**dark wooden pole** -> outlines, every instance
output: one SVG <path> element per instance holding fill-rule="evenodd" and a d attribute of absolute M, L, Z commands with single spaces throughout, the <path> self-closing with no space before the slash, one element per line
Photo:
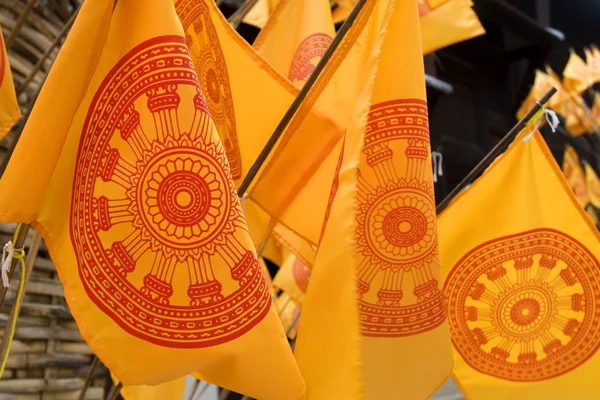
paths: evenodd
<path fill-rule="evenodd" d="M 16 39 L 21 30 L 21 29 L 27 18 L 27 17 L 37 2 L 37 0 L 29 0 L 20 16 L 12 30 L 9 36 L 5 42 L 5 46 L 8 51 Z"/>
<path fill-rule="evenodd" d="M 475 167 L 442 201 L 436 208 L 436 212 L 438 215 L 447 208 L 450 203 L 461 191 L 475 180 L 495 159 L 507 149 L 517 135 L 527 124 L 531 119 L 558 90 L 552 87 L 527 113 L 494 147 Z"/>
<path fill-rule="evenodd" d="M 122 382 L 118 382 L 118 383 L 114 385 L 111 389 L 107 398 L 107 400 L 116 400 L 123 386 Z"/>
<path fill-rule="evenodd" d="M 99 359 L 95 354 L 86 378 L 86 380 L 83 386 L 79 395 L 78 400 L 84 400 L 87 391 L 94 379 L 95 373 L 96 370 L 99 363 Z"/>
<path fill-rule="evenodd" d="M 342 26 L 323 56 L 278 125 L 245 177 L 238 189 L 238 195 L 241 199 L 251 184 L 278 141 L 286 129 L 299 108 L 314 85 L 327 64 L 363 9 L 368 0 L 359 0 L 350 15 Z"/>

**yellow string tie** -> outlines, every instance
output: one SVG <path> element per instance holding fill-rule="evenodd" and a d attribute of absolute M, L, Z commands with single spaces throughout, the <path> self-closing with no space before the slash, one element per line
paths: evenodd
<path fill-rule="evenodd" d="M 10 328 L 7 350 L 2 360 L 2 363 L 0 369 L 0 379 L 3 374 L 5 369 L 13 339 L 16 327 L 16 323 L 18 315 L 16 314 L 20 308 L 24 290 L 26 270 L 24 261 L 25 253 L 24 249 L 13 249 L 12 254 L 12 258 L 19 261 L 21 268 L 21 278 L 17 295 L 15 305 L 15 313 Z M 16 243 L 18 234 L 22 224 L 19 223 L 13 237 L 12 243 Z"/>

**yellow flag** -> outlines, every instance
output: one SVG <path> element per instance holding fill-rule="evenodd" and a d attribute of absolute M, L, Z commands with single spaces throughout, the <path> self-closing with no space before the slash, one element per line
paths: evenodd
<path fill-rule="evenodd" d="M 285 261 L 275 276 L 273 282 L 274 286 L 282 290 L 290 296 L 295 302 L 301 306 L 304 302 L 304 297 L 309 284 L 311 272 L 298 258 L 291 254 Z"/>
<path fill-rule="evenodd" d="M 186 33 L 186 39 L 211 114 L 231 165 L 234 182 L 238 185 L 246 174 L 298 93 L 298 89 L 266 61 L 247 43 L 237 34 L 224 18 L 212 0 L 175 0 L 176 7 Z M 314 149 L 325 151 L 334 144 L 341 132 L 342 119 L 333 120 L 328 116 L 334 114 L 332 105 L 322 113 L 315 111 L 314 102 L 331 76 L 323 76 L 320 84 L 301 107 L 289 129 L 296 139 L 290 141 L 285 135 L 280 143 L 288 142 L 294 149 L 305 148 L 307 154 L 319 154 Z M 279 156 L 276 149 L 274 157 L 281 163 L 273 166 L 277 173 L 278 185 L 269 187 L 268 193 L 274 193 L 273 187 L 281 187 L 282 196 L 287 195 L 301 175 L 309 172 L 313 161 L 309 156 L 296 169 L 278 168 L 289 163 L 289 158 Z M 269 214 L 262 210 L 265 206 L 254 204 L 256 199 L 248 198 L 246 207 L 251 235 L 255 246 L 260 246 L 271 226 Z M 339 63 L 329 66 L 333 72 Z M 297 158 L 297 153 L 287 154 Z M 343 58 L 344 52 L 337 56 Z"/>
<path fill-rule="evenodd" d="M 329 0 L 281 0 L 274 9 L 267 23 L 254 41 L 253 46 L 261 56 L 299 88 L 304 84 L 331 43 L 335 32 L 330 7 Z"/>
<path fill-rule="evenodd" d="M 526 113 L 534 107 L 537 101 L 539 101 L 543 95 L 551 89 L 552 85 L 547 75 L 543 72 L 537 69 L 535 73 L 535 78 L 531 89 L 526 98 L 519 109 L 516 114 L 516 118 L 520 120 L 522 118 L 526 115 Z"/>
<path fill-rule="evenodd" d="M 268 20 L 269 16 L 277 4 L 277 0 L 258 0 L 255 5 L 248 13 L 244 18 L 243 22 L 261 29 L 264 27 Z"/>
<path fill-rule="evenodd" d="M 472 0 L 419 0 L 419 4 L 421 31 L 424 55 L 442 48 L 486 33 L 476 14 L 472 9 Z"/>
<path fill-rule="evenodd" d="M 374 40 L 370 76 L 360 77 L 368 85 L 358 101 L 353 124 L 346 133 L 341 167 L 332 187 L 332 202 L 306 294 L 296 351 L 296 356 L 313 398 L 426 399 L 448 378 L 452 364 L 438 250 L 423 65 L 419 30 L 418 5 L 416 0 L 397 0 L 377 3 L 385 9 L 384 25 L 377 32 L 381 34 Z M 397 60 L 402 56 L 402 73 L 398 75 Z M 337 395 L 339 388 L 349 383 L 353 385 Z M 351 312 L 356 306 L 358 315 Z"/>
<path fill-rule="evenodd" d="M 339 130 L 311 130 L 303 133 L 295 127 L 302 123 L 302 113 L 296 113 L 288 129 L 281 139 L 271 158 L 262 170 L 250 192 L 250 197 L 275 219 L 281 219 L 282 215 L 299 192 L 316 173 L 323 161 L 340 145 L 341 137 L 348 124 L 353 105 L 360 87 L 360 81 L 355 78 L 364 72 L 366 56 L 365 46 L 358 43 L 358 38 L 365 28 L 376 2 L 369 1 L 364 6 L 355 22 L 348 31 L 317 81 L 312 92 L 307 97 L 303 105 L 307 107 L 315 107 L 318 112 L 322 112 L 334 121 Z M 277 39 L 276 32 L 285 32 L 287 21 L 295 21 L 298 26 L 314 27 L 306 17 L 302 25 L 292 11 L 312 2 L 303 2 L 296 0 L 286 0 L 278 5 L 272 23 L 274 27 L 264 35 L 262 40 L 280 44 L 284 41 Z M 320 55 L 316 54 L 305 67 L 309 69 L 313 67 Z M 301 36 L 288 36 L 287 39 L 297 41 Z M 315 97 L 316 92 L 320 94 L 320 98 Z M 314 5 L 305 7 L 311 10 Z M 330 180 L 324 184 L 329 187 Z M 320 0 L 313 2 L 319 4 Z"/>
<path fill-rule="evenodd" d="M 587 196 L 591 204 L 596 208 L 600 208 L 600 180 L 592 167 L 588 164 L 584 162 L 585 174 L 585 186 L 587 190 Z"/>
<path fill-rule="evenodd" d="M 301 399 L 305 388 L 272 303 L 268 287 L 261 272 L 234 187 L 224 145 L 220 142 L 185 39 L 184 32 L 171 0 L 155 0 L 142 4 L 135 0 L 119 0 L 113 12 L 113 0 L 87 0 L 41 94 L 0 186 L 0 215 L 2 222 L 31 222 L 43 235 L 65 288 L 65 296 L 86 342 L 124 385 L 152 385 L 182 377 L 194 371 L 207 382 L 263 399 Z M 56 101 L 57 92 L 77 90 L 65 104 Z M 50 170 L 39 173 L 40 165 Z"/>
<path fill-rule="evenodd" d="M 124 400 L 182 400 L 184 395 L 186 383 L 186 378 L 182 377 L 172 381 L 165 382 L 155 386 L 147 386 L 143 385 L 139 386 L 125 386 L 121 389 L 120 394 Z M 115 385 L 119 382 L 115 375 L 111 373 L 112 379 Z"/>
<path fill-rule="evenodd" d="M 293 339 L 296 337 L 299 323 L 299 315 L 301 311 L 301 306 L 289 296 L 286 292 L 282 292 L 275 300 L 275 305 L 277 309 L 280 320 L 288 338 Z"/>
<path fill-rule="evenodd" d="M 550 67 L 547 67 L 547 77 L 551 85 L 557 89 L 557 93 L 552 97 L 548 103 L 550 107 L 566 119 L 566 127 L 570 134 L 574 136 L 580 135 L 584 133 L 593 131 L 591 116 L 591 112 L 588 112 L 587 107 L 583 99 L 574 91 L 570 92 L 565 88 L 557 75 L 552 71 Z"/>
<path fill-rule="evenodd" d="M 566 179 L 573 191 L 577 200 L 581 207 L 586 207 L 589 201 L 585 175 L 580 163 L 579 158 L 575 150 L 571 146 L 567 145 L 565 148 L 562 169 L 563 173 Z"/>
<path fill-rule="evenodd" d="M 594 100 L 591 111 L 592 117 L 594 121 L 597 126 L 600 126 L 600 96 L 597 92 L 594 96 Z"/>
<path fill-rule="evenodd" d="M 594 45 L 592 45 L 590 50 L 586 52 L 586 60 L 590 73 L 592 83 L 600 82 L 600 50 Z"/>
<path fill-rule="evenodd" d="M 1 29 L 0 30 L 0 138 L 2 138 L 12 127 L 20 117 L 21 115 L 16 96 L 7 51 L 5 47 Z"/>
<path fill-rule="evenodd" d="M 585 133 L 589 133 L 594 131 L 593 122 L 593 116 L 580 94 L 571 93 L 567 104 L 568 108 L 568 113 L 565 124 L 567 130 L 573 137 Z"/>
<path fill-rule="evenodd" d="M 439 219 L 440 246 L 448 303 L 450 330 L 454 346 L 454 377 L 466 397 L 473 400 L 528 399 L 595 399 L 600 397 L 597 374 L 600 367 L 600 356 L 596 353 L 600 343 L 600 264 L 597 258 L 600 253 L 600 236 L 574 197 L 539 132 L 527 140 L 528 131 L 517 137 L 511 147 L 465 192 L 459 195 Z"/>
<path fill-rule="evenodd" d="M 419 0 L 419 8 L 423 53 L 424 55 L 455 43 L 467 40 L 486 33 L 476 14 L 472 9 L 472 0 Z M 340 0 L 338 8 L 333 12 L 334 22 L 340 22 L 347 18 L 357 0 Z"/>
<path fill-rule="evenodd" d="M 563 82 L 564 86 L 567 91 L 573 91 L 580 94 L 590 87 L 592 83 L 589 66 L 583 60 L 575 51 L 571 51 L 569 59 L 563 73 Z"/>
<path fill-rule="evenodd" d="M 311 270 L 316 252 L 316 246 L 314 246 L 295 232 L 292 231 L 282 224 L 278 224 L 274 229 L 272 233 L 274 240 L 280 243 L 281 247 L 297 258 L 307 267 Z"/>

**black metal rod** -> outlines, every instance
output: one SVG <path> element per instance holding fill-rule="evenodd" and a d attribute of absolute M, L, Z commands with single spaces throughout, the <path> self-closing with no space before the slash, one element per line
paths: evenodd
<path fill-rule="evenodd" d="M 246 16 L 258 2 L 258 0 L 248 0 L 243 3 L 239 9 L 237 10 L 228 18 L 228 21 L 232 26 L 236 31 Z M 216 5 L 219 6 L 219 4 Z"/>
<path fill-rule="evenodd" d="M 259 171 L 293 118 L 299 108 L 325 68 L 325 67 L 348 32 L 357 19 L 368 0 L 359 0 L 351 13 L 345 22 L 308 79 L 291 105 L 284 116 L 244 178 L 238 190 L 238 196 L 241 198 L 254 180 Z"/>
<path fill-rule="evenodd" d="M 87 375 L 86 380 L 82 389 L 79 395 L 78 400 L 84 400 L 85 398 L 86 393 L 92 382 L 94 378 L 95 372 L 99 363 L 99 359 L 95 354 L 91 365 Z"/>
<path fill-rule="evenodd" d="M 122 382 L 118 382 L 118 383 L 114 385 L 111 389 L 107 398 L 107 400 L 116 400 L 123 386 Z"/>
<path fill-rule="evenodd" d="M 558 90 L 553 87 L 528 111 L 526 115 L 522 118 L 517 123 L 475 167 L 443 200 L 436 208 L 436 212 L 438 215 L 445 210 L 451 201 L 466 187 L 470 184 L 501 154 L 507 149 L 517 135 L 527 124 L 531 119 L 556 92 Z"/>

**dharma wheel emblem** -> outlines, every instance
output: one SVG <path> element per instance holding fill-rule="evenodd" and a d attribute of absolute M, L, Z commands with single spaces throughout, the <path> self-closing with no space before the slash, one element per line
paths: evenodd
<path fill-rule="evenodd" d="M 83 284 L 94 303 L 128 332 L 147 341 L 170 347 L 204 347 L 226 342 L 245 333 L 263 318 L 270 306 L 269 293 L 249 241 L 244 219 L 229 172 L 228 161 L 215 129 L 183 37 L 163 36 L 147 41 L 135 48 L 113 67 L 98 90 L 90 106 L 80 141 L 74 181 L 70 223 L 72 240 Z"/>
<path fill-rule="evenodd" d="M 486 242 L 470 251 L 455 265 L 446 282 L 446 290 L 449 301 L 449 318 L 452 338 L 456 349 L 470 366 L 485 374 L 512 381 L 536 381 L 551 378 L 568 372 L 583 363 L 596 352 L 600 343 L 600 265 L 594 256 L 578 241 L 561 232 L 549 229 L 537 229 Z"/>
<path fill-rule="evenodd" d="M 446 318 L 445 301 L 439 280 L 440 268 L 437 240 L 435 207 L 429 150 L 429 135 L 426 102 L 419 100 L 397 100 L 373 105 L 368 118 L 360 170 L 358 176 L 358 205 L 356 233 L 359 262 L 358 272 L 359 308 L 363 335 L 386 337 L 408 336 L 428 331 L 440 325 Z"/>
<path fill-rule="evenodd" d="M 186 40 L 192 60 L 198 74 L 200 85 L 205 96 L 211 116 L 223 143 L 230 166 L 231 174 L 234 180 L 240 179 L 242 175 L 242 161 L 238 141 L 234 105 L 225 57 L 220 46 L 217 33 L 211 21 L 208 8 L 203 1 L 191 0 L 178 0 L 175 5 L 186 33 Z"/>
<path fill-rule="evenodd" d="M 300 44 L 294 55 L 288 76 L 289 80 L 294 83 L 303 82 L 311 75 L 320 59 L 325 53 L 332 41 L 332 37 L 323 33 L 315 33 L 305 38 Z"/>

